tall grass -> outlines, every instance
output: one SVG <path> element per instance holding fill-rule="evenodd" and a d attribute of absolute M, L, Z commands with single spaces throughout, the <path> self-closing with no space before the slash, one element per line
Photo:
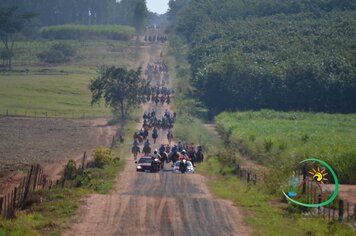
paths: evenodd
<path fill-rule="evenodd" d="M 291 112 L 276 112 L 268 110 L 263 110 L 259 112 L 240 112 L 232 113 L 226 112 L 222 113 L 215 118 L 219 129 L 225 134 L 225 138 L 253 159 L 268 166 L 298 163 L 302 159 L 308 157 L 314 157 L 322 159 L 329 163 L 336 171 L 342 183 L 356 183 L 356 115 L 327 114 L 319 113 Z"/>
<path fill-rule="evenodd" d="M 41 29 L 41 33 L 42 37 L 52 39 L 77 39 L 98 38 L 103 38 L 115 40 L 128 40 L 133 37 L 135 33 L 135 29 L 133 27 L 120 25 L 85 25 L 67 24 L 65 25 L 61 25 L 51 26 L 45 27 Z"/>

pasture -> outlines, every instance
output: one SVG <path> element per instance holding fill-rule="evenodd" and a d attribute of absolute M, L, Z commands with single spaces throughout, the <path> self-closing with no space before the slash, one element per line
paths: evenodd
<path fill-rule="evenodd" d="M 45 116 L 44 114 L 55 117 L 80 117 L 84 116 L 97 117 L 109 116 L 112 112 L 102 104 L 99 106 L 90 107 L 91 96 L 88 87 L 90 80 L 96 77 L 96 70 L 103 65 L 111 65 L 133 67 L 138 65 L 138 60 L 142 49 L 133 42 L 105 40 L 88 41 L 54 40 L 52 41 L 24 41 L 15 43 L 15 54 L 13 62 L 14 70 L 12 73 L 4 72 L 0 74 L 0 116 L 6 114 L 20 116 Z M 76 54 L 72 60 L 67 63 L 61 64 L 50 64 L 42 63 L 37 59 L 37 54 L 47 49 L 52 45 L 59 42 L 64 42 L 75 48 Z"/>
<path fill-rule="evenodd" d="M 308 157 L 313 157 L 322 159 L 329 163 L 336 171 L 342 183 L 356 183 L 356 115 L 329 114 L 319 113 L 291 112 L 276 112 L 268 110 L 263 110 L 259 112 L 240 112 L 232 113 L 226 112 L 222 113 L 216 117 L 216 121 L 219 128 L 225 136 L 225 140 L 238 147 L 242 153 L 254 160 L 267 166 L 283 169 L 286 166 L 291 166 L 299 161 Z"/>

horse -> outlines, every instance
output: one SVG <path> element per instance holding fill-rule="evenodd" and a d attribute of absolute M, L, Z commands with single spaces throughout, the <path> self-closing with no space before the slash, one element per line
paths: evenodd
<path fill-rule="evenodd" d="M 167 162 L 168 164 L 168 156 L 166 152 L 161 152 L 160 154 L 161 158 L 160 159 L 161 165 L 161 169 L 165 168 L 164 167 L 164 163 Z"/>
<path fill-rule="evenodd" d="M 154 141 L 154 145 L 156 142 L 156 138 L 157 140 L 158 136 L 157 130 L 154 130 L 152 134 L 152 137 Z"/>
<path fill-rule="evenodd" d="M 137 160 L 137 156 L 139 152 L 140 154 L 140 150 L 139 146 L 134 145 L 131 150 L 134 155 L 134 160 Z"/>
<path fill-rule="evenodd" d="M 172 140 L 173 138 L 173 134 L 170 132 L 168 132 L 167 135 L 167 137 L 169 145 L 171 145 Z"/>
<path fill-rule="evenodd" d="M 143 152 L 145 155 L 149 155 L 151 152 L 151 147 L 150 146 L 146 146 L 143 148 Z"/>

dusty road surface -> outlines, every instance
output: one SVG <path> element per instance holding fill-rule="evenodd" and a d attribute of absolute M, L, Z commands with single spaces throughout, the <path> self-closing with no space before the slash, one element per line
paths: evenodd
<path fill-rule="evenodd" d="M 64 235 L 70 236 L 91 235 L 185 235 L 214 235 L 218 236 L 227 235 L 249 235 L 249 231 L 242 221 L 242 217 L 239 211 L 231 202 L 214 199 L 206 187 L 206 179 L 198 174 L 173 174 L 170 170 L 170 165 L 166 163 L 165 170 L 158 173 L 136 173 L 132 156 L 128 162 L 116 185 L 116 189 L 112 195 L 92 195 L 85 200 L 85 204 L 80 211 L 76 220 L 71 227 Z"/>
<path fill-rule="evenodd" d="M 122 236 L 159 235 L 185 235 L 189 236 L 198 235 L 206 236 L 243 235 L 250 235 L 250 230 L 243 224 L 241 212 L 230 202 L 216 199 L 210 194 L 204 177 L 198 174 L 173 174 L 171 170 L 171 164 L 166 164 L 164 170 L 158 173 L 142 173 L 136 172 L 136 167 L 132 155 L 127 153 L 127 163 L 117 182 L 113 193 L 109 195 L 92 195 L 85 199 L 85 202 L 72 222 L 71 226 L 63 235 L 68 236 L 83 236 L 98 235 L 105 236 L 118 235 Z M 143 57 L 143 66 L 149 61 L 158 61 L 162 49 L 160 45 L 152 44 L 146 47 L 146 53 Z M 143 107 L 146 111 L 153 109 L 162 114 L 165 109 L 170 107 L 158 107 L 151 104 Z M 161 142 L 166 143 L 165 134 L 160 133 L 159 142 L 154 148 L 158 148 Z M 138 124 L 138 130 L 142 124 Z"/>

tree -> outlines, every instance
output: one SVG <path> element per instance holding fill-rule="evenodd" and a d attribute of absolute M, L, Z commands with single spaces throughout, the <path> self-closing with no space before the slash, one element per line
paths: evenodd
<path fill-rule="evenodd" d="M 92 99 L 91 103 L 92 105 L 99 102 L 104 97 L 106 106 L 110 106 L 114 112 L 119 112 L 123 121 L 126 118 L 131 108 L 136 107 L 139 103 L 139 95 L 144 93 L 148 87 L 148 82 L 141 78 L 141 66 L 136 70 L 131 69 L 127 70 L 126 68 L 111 66 L 113 67 L 109 67 L 104 66 L 98 71 L 99 75 L 96 79 L 91 81 L 89 88 L 92 94 Z"/>
<path fill-rule="evenodd" d="M 134 11 L 134 24 L 138 34 L 140 34 L 142 31 L 144 27 L 145 21 L 148 15 L 148 12 L 145 0 L 140 0 L 136 5 Z"/>
<path fill-rule="evenodd" d="M 5 61 L 6 65 L 9 71 L 13 70 L 12 69 L 12 60 L 14 44 L 16 37 L 22 30 L 25 26 L 26 22 L 32 19 L 36 15 L 33 13 L 18 13 L 18 7 L 16 6 L 9 7 L 5 6 L 0 6 L 0 39 L 3 43 L 5 47 L 2 53 L 2 56 Z"/>

